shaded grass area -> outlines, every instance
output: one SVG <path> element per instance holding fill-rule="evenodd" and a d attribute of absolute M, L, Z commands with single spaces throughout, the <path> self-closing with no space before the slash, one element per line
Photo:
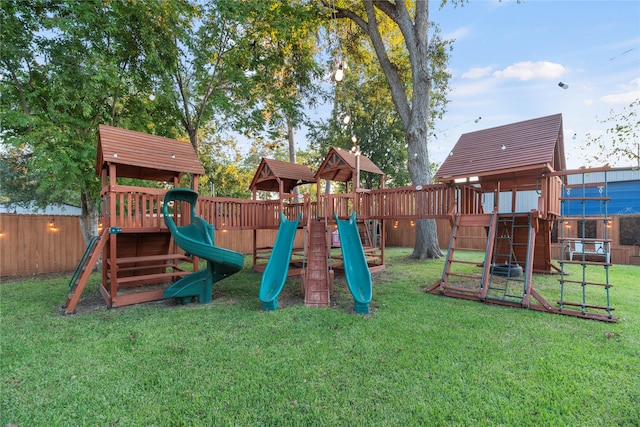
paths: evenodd
<path fill-rule="evenodd" d="M 261 277 L 248 268 L 216 285 L 212 304 L 177 306 L 168 301 L 108 310 L 102 306 L 79 315 L 62 316 L 60 306 L 66 298 L 68 277 L 2 283 L 0 298 L 2 355 L 0 365 L 0 424 L 37 425 L 448 425 L 639 425 L 640 411 L 640 268 L 632 266 L 611 267 L 612 300 L 619 323 L 612 324 L 442 297 L 421 292 L 440 277 L 444 260 L 423 262 L 406 259 L 410 249 L 388 249 L 386 270 L 374 275 L 372 315 L 353 315 L 353 302 L 342 276 L 336 279 L 333 306 L 327 309 L 305 309 L 298 279 L 289 279 L 281 296 L 281 310 L 263 313 L 257 296 Z M 534 284 L 554 302 L 558 276 L 534 276 Z M 92 279 L 79 305 L 95 304 L 98 276 Z"/>

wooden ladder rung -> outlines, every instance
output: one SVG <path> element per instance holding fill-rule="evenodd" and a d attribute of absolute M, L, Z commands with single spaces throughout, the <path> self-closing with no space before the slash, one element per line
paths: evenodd
<path fill-rule="evenodd" d="M 613 287 L 613 285 L 604 283 L 593 282 L 574 280 L 559 279 L 557 280 L 561 283 L 572 283 L 588 285 L 602 286 L 608 288 Z"/>
<path fill-rule="evenodd" d="M 616 309 L 614 307 L 597 305 L 587 304 L 568 302 L 566 302 L 558 301 L 557 304 L 562 305 L 573 306 L 577 307 L 590 308 L 606 310 L 612 310 Z"/>
<path fill-rule="evenodd" d="M 480 294 L 483 290 L 470 289 L 462 288 L 446 285 L 442 287 L 444 288 L 442 289 L 459 292 L 464 292 L 476 294 Z"/>
<path fill-rule="evenodd" d="M 562 201 L 609 201 L 612 199 L 609 197 L 563 197 L 559 198 Z"/>
<path fill-rule="evenodd" d="M 165 254 L 161 255 L 155 255 L 126 257 L 120 258 L 116 258 L 116 265 L 137 263 L 142 262 L 155 262 L 175 260 L 186 261 L 190 260 L 187 256 L 179 254 Z M 108 262 L 109 266 L 113 264 L 113 260 L 109 259 Z"/>
<path fill-rule="evenodd" d="M 482 265 L 483 263 L 480 261 L 475 261 L 457 260 L 451 260 L 448 262 L 453 263 L 467 264 L 474 265 L 478 265 L 478 264 Z"/>
<path fill-rule="evenodd" d="M 186 271 L 176 266 L 178 265 L 174 263 L 172 264 L 163 264 L 158 264 L 138 266 L 126 267 L 118 267 L 117 270 L 118 274 L 130 271 L 136 271 L 153 269 L 166 268 L 171 268 L 175 271 Z"/>
<path fill-rule="evenodd" d="M 194 272 L 190 271 L 176 271 L 168 273 L 162 273 L 142 275 L 134 276 L 130 276 L 118 278 L 118 284 L 122 284 L 135 282 L 139 282 L 154 281 L 160 279 L 185 276 Z"/>
<path fill-rule="evenodd" d="M 447 274 L 450 276 L 462 277 L 476 279 L 481 279 L 482 277 L 478 275 L 467 274 L 450 272 Z"/>
<path fill-rule="evenodd" d="M 574 260 L 573 261 L 567 260 L 559 260 L 558 262 L 561 264 L 567 264 L 586 265 L 605 266 L 609 266 L 613 265 L 611 263 L 601 262 L 590 261 Z M 596 256 L 598 255 L 593 255 Z"/>
<path fill-rule="evenodd" d="M 574 237 L 572 238 L 566 237 L 562 238 L 559 238 L 558 241 L 563 242 L 567 241 L 572 242 L 576 242 L 593 243 L 598 242 L 611 243 L 613 239 L 608 239 L 588 238 L 584 238 Z"/>

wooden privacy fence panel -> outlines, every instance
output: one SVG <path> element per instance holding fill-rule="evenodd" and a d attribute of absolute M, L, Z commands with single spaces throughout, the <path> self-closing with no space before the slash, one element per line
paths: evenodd
<path fill-rule="evenodd" d="M 84 245 L 78 217 L 62 216 L 0 214 L 0 276 L 8 276 L 70 271 L 74 270 L 84 250 Z M 415 220 L 400 220 L 385 220 L 386 247 L 413 247 L 415 243 Z M 253 229 L 215 230 L 215 242 L 218 246 L 246 254 L 252 254 Z M 611 259 L 614 264 L 623 264 L 638 263 L 640 258 L 637 247 L 619 245 L 619 216 L 611 216 L 610 234 L 612 242 Z M 462 248 L 483 251 L 486 240 L 486 232 L 483 227 L 466 227 L 461 229 L 458 239 Z M 449 244 L 450 226 L 448 219 L 435 219 L 441 248 L 447 248 Z M 265 247 L 272 246 L 277 233 L 277 228 L 257 230 L 257 247 Z M 552 259 L 560 259 L 563 250 L 558 243 L 552 243 Z M 299 229 L 295 243 L 296 247 L 302 246 L 303 234 Z M 568 226 L 577 229 L 577 220 L 570 218 Z M 55 224 L 56 231 L 49 225 L 52 218 Z M 311 206 L 315 213 L 315 205 Z"/>
<path fill-rule="evenodd" d="M 253 253 L 252 238 L 253 240 L 253 230 L 215 230 L 215 245 L 223 248 L 228 249 L 248 255 Z M 257 230 L 256 247 L 258 248 L 273 247 L 277 233 L 277 229 L 265 229 L 261 230 Z M 302 229 L 299 229 L 294 240 L 294 247 L 303 247 L 304 238 Z"/>
<path fill-rule="evenodd" d="M 84 251 L 84 244 L 78 216 L 0 214 L 0 276 L 9 276 L 69 271 L 74 270 Z"/>
<path fill-rule="evenodd" d="M 411 220 L 402 220 L 392 221 L 385 221 L 386 238 L 385 242 L 387 247 L 413 247 L 415 244 L 415 221 Z M 458 249 L 463 249 L 484 251 L 486 243 L 486 230 L 482 227 L 466 227 L 459 229 L 457 243 Z M 451 227 L 448 219 L 435 219 L 438 236 L 440 248 L 448 248 L 451 232 Z"/>

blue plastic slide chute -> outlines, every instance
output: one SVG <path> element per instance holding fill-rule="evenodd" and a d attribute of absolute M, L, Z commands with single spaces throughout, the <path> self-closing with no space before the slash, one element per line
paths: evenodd
<path fill-rule="evenodd" d="M 262 276 L 259 297 L 265 311 L 276 310 L 278 306 L 278 298 L 279 294 L 283 288 L 288 274 L 289 265 L 295 237 L 301 215 L 300 213 L 296 220 L 288 220 L 284 214 L 280 212 L 280 223 L 274 246 L 270 257 Z"/>
<path fill-rule="evenodd" d="M 244 265 L 244 256 L 237 252 L 214 246 L 214 227 L 197 215 L 196 210 L 197 192 L 186 188 L 175 188 L 166 193 L 163 206 L 164 220 L 176 244 L 187 253 L 201 258 L 207 261 L 207 267 L 184 277 L 174 283 L 164 291 L 163 298 L 176 298 L 178 302 L 189 302 L 193 296 L 197 296 L 201 304 L 211 303 L 213 284 L 241 270 Z M 188 225 L 182 226 L 177 226 L 167 208 L 171 202 L 182 202 L 190 203 L 190 220 Z"/>
<path fill-rule="evenodd" d="M 355 312 L 361 314 L 369 314 L 369 307 L 372 297 L 372 283 L 371 276 L 358 230 L 356 219 L 356 214 L 354 211 L 348 220 L 340 220 L 334 212 L 334 216 L 337 223 L 340 240 L 340 245 L 343 257 L 345 275 L 349 289 L 354 298 L 354 304 Z"/>

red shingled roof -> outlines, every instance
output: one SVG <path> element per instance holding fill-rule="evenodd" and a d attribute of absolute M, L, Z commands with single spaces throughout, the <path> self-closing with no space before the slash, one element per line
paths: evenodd
<path fill-rule="evenodd" d="M 451 182 L 459 178 L 477 176 L 480 182 L 510 180 L 514 182 L 518 181 L 522 185 L 529 185 L 545 173 L 566 168 L 564 153 L 562 119 L 561 113 L 478 131 L 461 135 L 455 146 L 434 177 L 439 182 Z"/>
<path fill-rule="evenodd" d="M 289 193 L 297 185 L 316 182 L 312 171 L 307 166 L 293 163 L 270 159 L 263 158 L 255 173 L 250 186 L 251 190 L 280 192 L 280 181 L 283 185 L 283 193 Z"/>
<path fill-rule="evenodd" d="M 124 177 L 163 181 L 169 181 L 183 173 L 201 175 L 205 172 L 194 149 L 190 143 L 134 131 L 103 125 L 99 125 L 98 146 L 96 164 L 96 173 L 100 174 L 102 169 L 109 164 L 117 164 L 117 177 Z"/>

